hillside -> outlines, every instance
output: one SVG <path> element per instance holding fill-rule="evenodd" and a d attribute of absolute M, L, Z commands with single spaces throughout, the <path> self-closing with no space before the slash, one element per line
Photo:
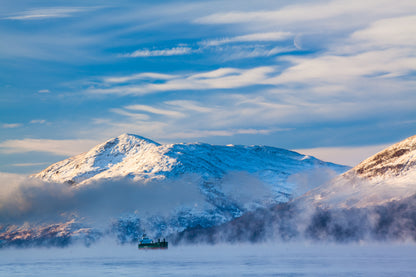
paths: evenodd
<path fill-rule="evenodd" d="M 304 200 L 312 202 L 319 206 L 338 207 L 353 207 L 358 208 L 379 205 L 395 200 L 400 200 L 416 194 L 416 136 L 413 136 L 393 145 L 363 161 L 355 167 L 326 184 L 311 191 L 305 195 Z"/>

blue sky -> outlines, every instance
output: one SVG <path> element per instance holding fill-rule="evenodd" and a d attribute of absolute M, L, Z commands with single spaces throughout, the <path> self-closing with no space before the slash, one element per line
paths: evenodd
<path fill-rule="evenodd" d="M 0 172 L 32 173 L 66 157 L 85 151 L 98 143 L 126 132 L 141 135 L 163 143 L 202 141 L 217 144 L 261 144 L 300 150 L 330 161 L 352 165 L 387 145 L 416 134 L 416 4 L 415 0 L 315 1 L 162 1 L 156 4 L 151 1 L 10 1 L 4 0 L 0 15 Z"/>

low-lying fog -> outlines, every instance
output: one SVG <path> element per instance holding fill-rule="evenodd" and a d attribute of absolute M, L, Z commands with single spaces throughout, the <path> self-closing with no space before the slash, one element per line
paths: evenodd
<path fill-rule="evenodd" d="M 346 245 L 338 244 L 292 243 L 216 245 L 172 246 L 167 250 L 138 250 L 136 245 L 116 245 L 113 240 L 104 240 L 87 248 L 83 246 L 71 246 L 67 248 L 51 248 L 43 249 L 39 248 L 19 249 L 12 248 L 1 251 L 0 270 L 0 276 L 106 276 L 349 276 L 416 276 L 416 247 L 415 243 L 399 244 L 350 244 Z"/>

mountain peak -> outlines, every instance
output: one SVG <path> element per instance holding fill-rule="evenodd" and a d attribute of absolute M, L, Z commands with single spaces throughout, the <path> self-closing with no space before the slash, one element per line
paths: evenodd
<path fill-rule="evenodd" d="M 110 139 L 94 147 L 89 151 L 67 159 L 56 163 L 47 168 L 34 176 L 43 180 L 61 183 L 78 184 L 94 178 L 112 177 L 114 172 L 125 171 L 127 170 L 122 168 L 127 166 L 130 173 L 135 171 L 140 172 L 140 167 L 147 163 L 151 164 L 160 154 L 160 144 L 149 139 L 140 136 L 129 134 L 123 134 L 115 138 Z"/>
<path fill-rule="evenodd" d="M 362 162 L 350 171 L 353 171 L 361 177 L 368 177 L 366 178 L 376 177 L 397 176 L 405 174 L 411 169 L 416 166 L 416 135 L 406 139 L 387 148 L 367 159 Z"/>
<path fill-rule="evenodd" d="M 122 134 L 116 138 L 114 138 L 121 142 L 129 142 L 127 141 L 134 142 L 141 141 L 159 146 L 160 144 L 154 141 L 144 137 L 138 135 L 126 133 Z M 109 140 L 113 140 L 115 139 L 111 139 Z"/>

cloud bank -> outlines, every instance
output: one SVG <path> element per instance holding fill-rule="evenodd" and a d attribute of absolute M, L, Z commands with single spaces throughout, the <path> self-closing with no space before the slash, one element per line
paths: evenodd
<path fill-rule="evenodd" d="M 104 180 L 81 186 L 71 186 L 67 184 L 46 183 L 39 180 L 18 175 L 1 173 L 0 178 L 2 185 L 0 189 L 0 247 L 19 246 L 58 246 L 62 247 L 78 242 L 90 244 L 105 236 L 115 237 L 120 243 L 135 242 L 144 230 L 152 236 L 164 236 L 192 226 L 211 226 L 224 222 L 245 211 L 263 203 L 260 201 L 272 201 L 270 189 L 255 177 L 248 174 L 241 176 L 243 173 L 227 175 L 220 187 L 213 186 L 213 181 L 202 182 L 202 176 L 187 174 L 175 179 L 139 182 L 126 178 L 115 180 Z M 233 187 L 237 185 L 241 187 L 237 193 Z M 244 198 L 233 198 L 234 193 Z"/>

